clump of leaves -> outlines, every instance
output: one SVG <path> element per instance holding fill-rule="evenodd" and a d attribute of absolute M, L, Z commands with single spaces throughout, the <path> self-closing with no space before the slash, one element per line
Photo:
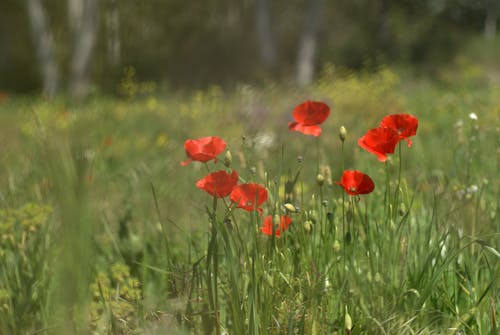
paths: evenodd
<path fill-rule="evenodd" d="M 45 304 L 49 281 L 50 257 L 46 257 L 49 251 L 50 241 L 48 230 L 48 222 L 52 211 L 51 207 L 29 203 L 19 208 L 0 210 L 0 332 L 3 330 L 11 334 L 13 330 L 20 331 L 34 326 L 37 321 L 39 312 Z"/>
<path fill-rule="evenodd" d="M 137 328 L 138 318 L 138 305 L 142 299 L 142 295 L 141 284 L 137 278 L 131 276 L 129 267 L 121 263 L 116 263 L 111 268 L 110 273 L 102 272 L 98 272 L 94 281 L 91 286 L 91 290 L 93 297 L 90 307 L 91 328 L 99 333 L 108 333 L 106 332 L 125 334 Z"/>

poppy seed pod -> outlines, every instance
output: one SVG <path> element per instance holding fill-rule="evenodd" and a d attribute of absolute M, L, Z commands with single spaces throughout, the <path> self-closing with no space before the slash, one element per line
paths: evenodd
<path fill-rule="evenodd" d="M 346 138 L 347 134 L 347 131 L 345 127 L 343 126 L 341 126 L 339 132 L 339 137 L 342 142 L 344 142 Z"/>

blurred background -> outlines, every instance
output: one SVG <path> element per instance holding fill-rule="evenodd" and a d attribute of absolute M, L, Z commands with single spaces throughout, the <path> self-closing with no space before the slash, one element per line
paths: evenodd
<path fill-rule="evenodd" d="M 497 36 L 500 0 L 206 0 L 202 1 L 164 0 L 137 1 L 133 0 L 2 0 L 0 7 L 0 91 L 11 93 L 44 93 L 50 97 L 63 93 L 85 98 L 90 92 L 121 93 L 118 83 L 128 76 L 140 81 L 156 83 L 167 89 L 202 89 L 210 85 L 230 86 L 237 82 L 257 84 L 275 80 L 305 87 L 327 66 L 331 65 L 352 70 L 370 70 L 382 65 L 389 65 L 416 76 L 439 76 L 443 67 L 462 62 L 476 63 L 486 67 L 489 80 L 498 81 L 499 42 Z"/>

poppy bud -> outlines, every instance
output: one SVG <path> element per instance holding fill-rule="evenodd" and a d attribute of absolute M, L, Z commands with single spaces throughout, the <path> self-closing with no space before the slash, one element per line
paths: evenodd
<path fill-rule="evenodd" d="M 224 165 L 229 168 L 232 162 L 232 156 L 230 151 L 228 151 L 230 150 L 226 151 L 224 158 Z"/>
<path fill-rule="evenodd" d="M 337 253 L 340 251 L 341 245 L 340 247 L 340 242 L 337 240 L 335 240 L 333 244 L 333 250 L 336 254 Z"/>
<path fill-rule="evenodd" d="M 323 175 L 322 174 L 318 174 L 316 178 L 316 181 L 319 186 L 322 186 L 324 183 L 325 179 Z"/>
<path fill-rule="evenodd" d="M 304 222 L 304 228 L 307 234 L 308 233 L 312 230 L 312 221 L 308 220 Z"/>
<path fill-rule="evenodd" d="M 283 205 L 287 211 L 294 213 L 296 212 L 296 208 L 290 203 L 287 203 Z"/>
<path fill-rule="evenodd" d="M 351 334 L 352 326 L 352 321 L 351 317 L 348 312 L 347 307 L 346 305 L 345 310 L 345 327 L 347 334 Z"/>
<path fill-rule="evenodd" d="M 342 142 L 344 142 L 346 138 L 347 134 L 347 131 L 345 127 L 343 126 L 341 126 L 339 132 L 339 137 Z"/>

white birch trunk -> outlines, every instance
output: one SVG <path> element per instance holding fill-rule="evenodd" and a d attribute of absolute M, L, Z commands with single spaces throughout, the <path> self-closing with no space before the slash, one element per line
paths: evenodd
<path fill-rule="evenodd" d="M 497 27 L 497 23 L 500 10 L 500 0 L 491 0 L 487 1 L 486 8 L 486 15 L 484 29 L 484 34 L 485 38 L 490 40 L 495 39 L 496 35 Z"/>
<path fill-rule="evenodd" d="M 120 27 L 120 18 L 116 0 L 108 0 L 108 6 L 106 12 L 106 21 L 107 43 L 107 55 L 110 66 L 116 67 L 120 64 L 121 58 L 121 50 Z"/>
<path fill-rule="evenodd" d="M 269 4 L 269 0 L 256 0 L 256 26 L 258 41 L 259 49 L 259 53 L 261 61 L 266 68 L 273 68 L 276 64 L 277 58 L 277 54 L 274 36 L 273 33 L 271 19 Z"/>
<path fill-rule="evenodd" d="M 44 94 L 49 97 L 53 97 L 58 93 L 59 85 L 59 73 L 55 56 L 55 46 L 53 38 L 48 27 L 44 10 L 40 0 L 26 0 L 32 35 L 35 46 L 36 53 L 40 66 L 41 70 Z"/>
<path fill-rule="evenodd" d="M 297 61 L 296 80 L 297 84 L 302 87 L 306 86 L 312 83 L 314 77 L 315 59 L 317 47 L 317 36 L 321 12 L 321 0 L 309 0 L 308 12 L 306 14 L 305 20 L 299 44 Z"/>
<path fill-rule="evenodd" d="M 93 49 L 95 44 L 97 29 L 97 0 L 68 0 L 68 16 L 74 42 L 72 50 L 72 54 L 70 64 L 69 93 L 74 97 L 79 99 L 84 97 L 89 93 L 90 79 L 90 62 Z"/>

